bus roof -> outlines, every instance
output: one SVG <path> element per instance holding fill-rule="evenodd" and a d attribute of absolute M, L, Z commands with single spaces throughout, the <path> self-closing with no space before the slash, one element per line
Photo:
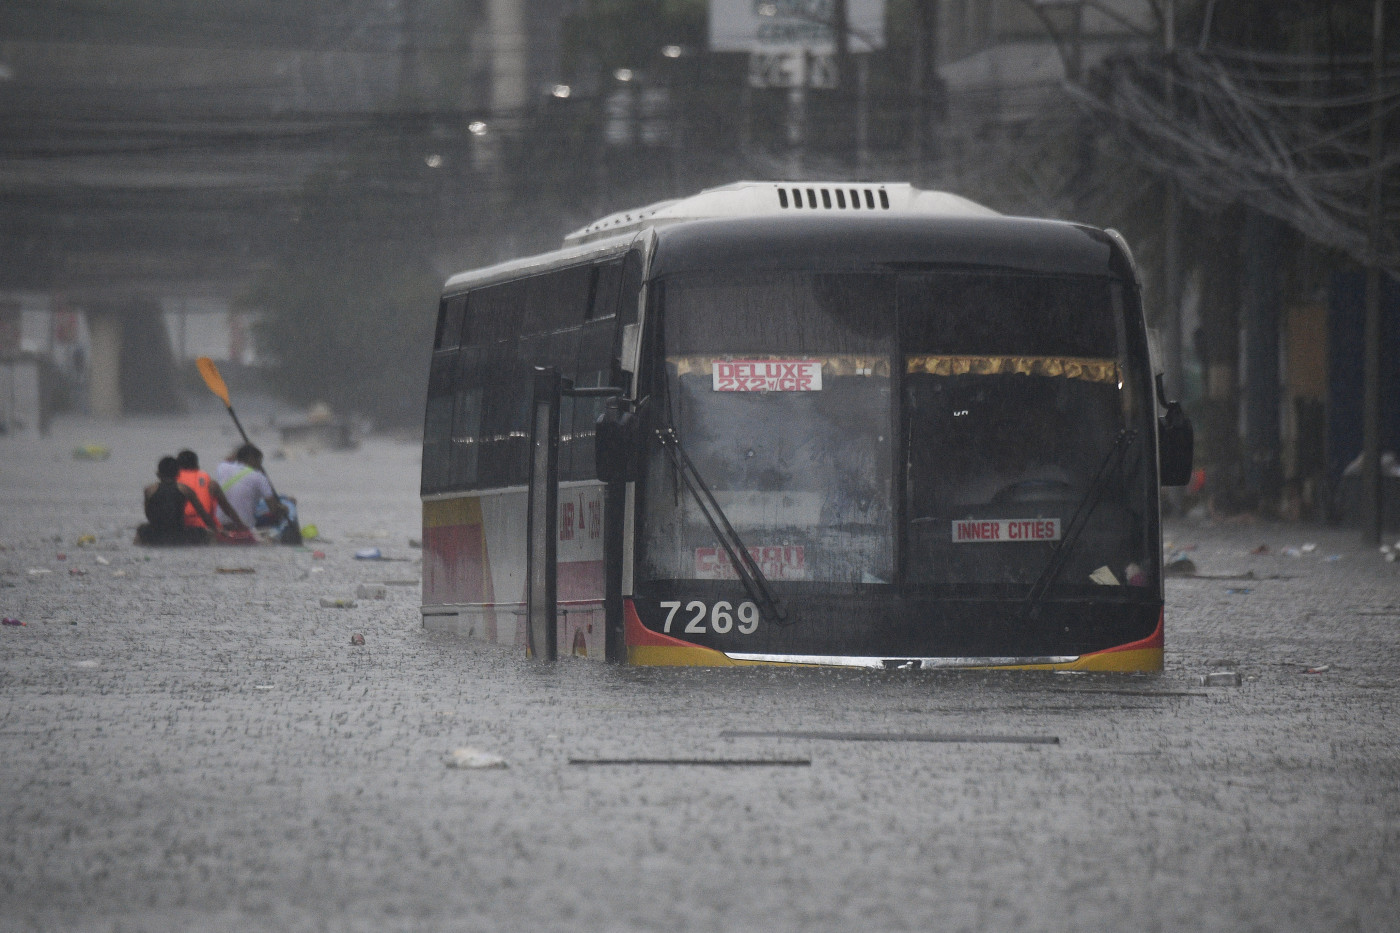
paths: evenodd
<path fill-rule="evenodd" d="M 683 271 L 723 268 L 793 268 L 862 269 L 940 265 L 995 267 L 1033 272 L 1110 275 L 1132 280 L 1137 276 L 1126 246 L 1115 233 L 1068 222 L 1007 216 L 953 194 L 917 190 L 908 184 L 737 182 L 688 197 L 611 215 L 569 235 L 561 249 L 456 274 L 444 285 L 447 293 L 623 253 L 640 244 L 651 256 L 648 277 Z"/>
<path fill-rule="evenodd" d="M 944 192 L 920 190 L 906 183 L 739 181 L 680 198 L 613 213 L 565 236 L 565 245 L 578 245 L 606 236 L 690 220 L 710 218 L 776 215 L 847 214 L 908 215 L 950 217 L 996 217 L 998 212 L 960 196 Z"/>
<path fill-rule="evenodd" d="M 653 277 L 682 272 L 752 269 L 821 268 L 832 271 L 908 269 L 937 266 L 993 268 L 1047 274 L 1109 275 L 1131 281 L 1136 278 L 1128 254 L 1116 246 L 1113 234 L 1087 226 L 1060 221 L 1007 217 L 945 217 L 872 215 L 764 217 L 697 221 L 658 228 L 648 276 Z"/>
<path fill-rule="evenodd" d="M 564 265 L 594 261 L 610 256 L 623 254 L 632 246 L 636 238 L 628 235 L 608 236 L 604 241 L 594 242 L 541 254 L 527 256 L 489 266 L 457 273 L 449 278 L 444 286 L 444 292 L 457 291 L 469 286 L 473 287 L 498 281 L 516 278 L 544 271 Z"/>

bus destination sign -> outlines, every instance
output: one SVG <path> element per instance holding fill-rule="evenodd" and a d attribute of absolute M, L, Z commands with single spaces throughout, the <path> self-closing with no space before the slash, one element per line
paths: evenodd
<path fill-rule="evenodd" d="M 822 391 L 822 369 L 820 360 L 714 360 L 712 369 L 713 391 L 750 392 L 775 391 L 779 392 Z"/>
<path fill-rule="evenodd" d="M 952 522 L 952 543 L 1015 542 L 1058 541 L 1061 537 L 1060 518 L 1046 519 L 1012 519 L 962 520 Z"/>

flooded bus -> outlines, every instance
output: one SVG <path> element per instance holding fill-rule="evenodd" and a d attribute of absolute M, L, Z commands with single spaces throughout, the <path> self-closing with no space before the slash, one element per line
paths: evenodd
<path fill-rule="evenodd" d="M 431 366 L 422 462 L 423 626 L 514 646 L 544 659 L 566 653 L 642 665 L 802 664 L 892 668 L 1011 668 L 1146 672 L 1162 668 L 1164 611 L 1159 488 L 1188 480 L 1192 431 L 1179 406 L 1161 399 L 1132 254 L 1118 233 L 1072 223 L 1004 216 L 961 197 L 894 184 L 742 182 L 600 219 L 566 238 L 563 249 L 451 277 L 442 294 Z"/>

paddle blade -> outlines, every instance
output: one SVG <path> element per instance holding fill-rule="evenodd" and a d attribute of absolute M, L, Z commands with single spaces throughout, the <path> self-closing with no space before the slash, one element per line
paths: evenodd
<path fill-rule="evenodd" d="M 231 407 L 230 396 L 226 385 L 213 361 L 207 357 L 198 357 L 196 363 L 204 382 L 213 393 L 222 400 L 226 407 Z"/>

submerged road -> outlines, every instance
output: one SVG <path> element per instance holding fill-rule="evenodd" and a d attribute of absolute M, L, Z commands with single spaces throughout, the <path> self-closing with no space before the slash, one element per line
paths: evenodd
<path fill-rule="evenodd" d="M 545 668 L 512 652 L 420 629 L 416 446 L 372 438 L 359 451 L 269 460 L 271 475 L 327 540 L 314 551 L 277 547 L 144 551 L 129 544 L 158 455 L 192 445 L 209 467 L 234 444 L 218 413 L 197 419 L 58 423 L 45 439 L 0 437 L 0 614 L 25 624 L 0 627 L 0 929 L 73 931 L 928 930 L 1393 931 L 1400 915 L 1400 571 L 1349 532 L 1288 525 L 1171 525 L 1167 537 L 1188 552 L 1200 575 L 1168 581 L 1167 669 L 1161 676 L 1121 676 L 628 669 L 571 657 Z M 450 769 L 444 758 L 465 745 L 503 758 L 506 768 Z M 385 597 L 335 609 L 363 584 L 383 584 Z M 72 450 L 90 441 L 111 447 L 109 460 L 75 460 Z M 1238 671 L 1240 686 L 1201 686 L 1201 674 Z M 369 546 L 388 560 L 355 560 Z"/>

